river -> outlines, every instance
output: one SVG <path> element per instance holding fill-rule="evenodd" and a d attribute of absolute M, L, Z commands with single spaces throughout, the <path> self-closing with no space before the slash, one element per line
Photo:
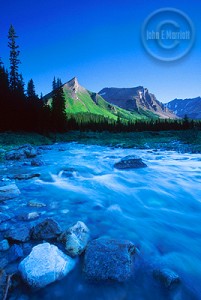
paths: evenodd
<path fill-rule="evenodd" d="M 44 202 L 47 206 L 39 209 L 42 217 L 51 217 L 58 221 L 64 229 L 78 220 L 83 221 L 91 231 L 91 238 L 104 237 L 119 239 L 127 239 L 133 242 L 140 251 L 141 265 L 137 267 L 136 275 L 128 282 L 123 284 L 110 283 L 106 284 L 94 284 L 86 282 L 82 274 L 80 261 L 75 269 L 63 279 L 37 292 L 31 292 L 23 288 L 23 292 L 32 300 L 40 299 L 103 300 L 127 300 L 140 299 L 151 300 L 163 299 L 186 300 L 201 299 L 201 158 L 201 154 L 182 154 L 171 151 L 127 149 L 69 143 L 67 144 L 56 144 L 49 149 L 44 146 L 40 156 L 45 165 L 37 168 L 26 166 L 21 167 L 21 172 L 38 172 L 42 175 L 36 179 L 16 182 L 22 193 L 19 203 L 17 202 L 10 208 L 16 215 L 16 211 L 26 212 L 29 208 L 24 204 L 30 201 Z M 180 276 L 182 283 L 177 289 L 169 290 L 160 286 L 151 276 L 150 266 L 154 264 L 161 264 L 175 271 Z M 147 164 L 148 168 L 121 171 L 114 168 L 114 163 L 128 155 L 137 155 Z M 10 164 L 6 169 L 7 173 L 19 173 L 14 164 Z"/>

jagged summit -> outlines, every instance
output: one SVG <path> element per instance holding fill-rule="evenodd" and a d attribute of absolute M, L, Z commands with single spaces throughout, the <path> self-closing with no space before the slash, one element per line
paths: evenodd
<path fill-rule="evenodd" d="M 108 102 L 112 104 L 127 110 L 130 111 L 134 111 L 139 112 L 142 110 L 151 112 L 157 115 L 162 118 L 176 118 L 176 116 L 170 111 L 168 109 L 164 104 L 157 100 L 154 94 L 149 93 L 148 89 L 143 87 L 144 86 L 137 86 L 139 87 L 127 88 L 105 88 L 100 91 L 99 94 L 102 97 Z"/>
<path fill-rule="evenodd" d="M 79 85 L 77 77 L 75 77 L 73 78 L 64 84 L 64 88 L 65 87 L 74 91 L 78 91 L 79 87 Z"/>

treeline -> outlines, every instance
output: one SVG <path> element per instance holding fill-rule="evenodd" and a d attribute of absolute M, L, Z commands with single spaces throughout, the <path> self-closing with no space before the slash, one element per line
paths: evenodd
<path fill-rule="evenodd" d="M 44 134 L 51 132 L 65 132 L 69 130 L 73 130 L 88 131 L 86 130 L 97 131 L 124 132 L 141 131 L 183 130 L 196 129 L 201 130 L 201 122 L 189 120 L 186 116 L 183 120 L 173 120 L 145 119 L 134 121 L 125 120 L 118 116 L 116 121 L 105 117 L 101 115 L 95 115 L 90 113 L 66 114 L 65 97 L 62 87 L 62 83 L 60 79 L 53 78 L 51 98 L 48 104 L 42 96 L 36 94 L 34 82 L 30 79 L 25 89 L 23 77 L 19 70 L 20 60 L 19 58 L 20 54 L 19 47 L 16 42 L 18 37 L 13 26 L 11 24 L 8 35 L 9 59 L 10 65 L 7 71 L 0 57 L 0 131 L 19 131 L 38 132 Z"/>
<path fill-rule="evenodd" d="M 103 131 L 118 132 L 131 132 L 138 131 L 136 132 L 149 131 L 165 131 L 176 130 L 174 131 L 181 130 L 201 130 L 201 121 L 189 120 L 187 116 L 182 119 L 173 120 L 171 119 L 150 119 L 144 120 L 146 119 L 132 121 L 128 121 L 118 118 L 117 121 L 112 120 L 100 115 L 93 115 L 89 113 L 82 113 L 74 115 L 68 115 L 67 118 L 68 127 L 70 130 L 89 131 L 95 131 L 99 132 Z"/>

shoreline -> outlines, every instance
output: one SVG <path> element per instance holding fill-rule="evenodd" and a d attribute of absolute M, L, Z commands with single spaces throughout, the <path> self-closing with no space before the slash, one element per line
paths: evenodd
<path fill-rule="evenodd" d="M 97 132 L 92 132 L 70 131 L 66 133 L 61 133 L 44 135 L 36 133 L 16 132 L 4 132 L 0 133 L 0 161 L 4 160 L 5 153 L 13 148 L 27 144 L 34 146 L 51 145 L 58 143 L 66 143 L 75 142 L 87 145 L 92 145 L 107 146 L 117 148 L 151 149 L 168 151 L 176 151 L 180 153 L 201 153 L 201 131 L 189 130 L 184 131 L 162 131 L 158 132 L 150 131 L 141 132 L 123 133 Z"/>

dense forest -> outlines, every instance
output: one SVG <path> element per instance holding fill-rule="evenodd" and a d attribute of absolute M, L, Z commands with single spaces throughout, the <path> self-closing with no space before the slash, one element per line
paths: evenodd
<path fill-rule="evenodd" d="M 53 93 L 51 106 L 45 103 L 42 96 L 39 98 L 35 90 L 34 81 L 30 79 L 26 88 L 22 76 L 19 69 L 20 63 L 20 55 L 19 46 L 16 41 L 18 37 L 12 24 L 9 29 L 8 36 L 9 59 L 10 63 L 9 69 L 7 71 L 0 57 L 0 131 L 17 131 L 38 132 L 44 134 L 51 132 L 65 132 L 69 130 L 78 130 L 85 131 L 89 130 L 96 131 L 126 132 L 139 131 L 187 130 L 190 129 L 201 129 L 201 121 L 196 121 L 190 120 L 186 117 L 182 120 L 166 120 L 154 119 L 126 121 L 118 117 L 117 121 L 112 120 L 101 115 L 96 115 L 88 113 L 72 114 L 66 113 L 65 98 L 62 87 L 62 83 L 60 79 L 53 78 L 52 89 Z"/>

